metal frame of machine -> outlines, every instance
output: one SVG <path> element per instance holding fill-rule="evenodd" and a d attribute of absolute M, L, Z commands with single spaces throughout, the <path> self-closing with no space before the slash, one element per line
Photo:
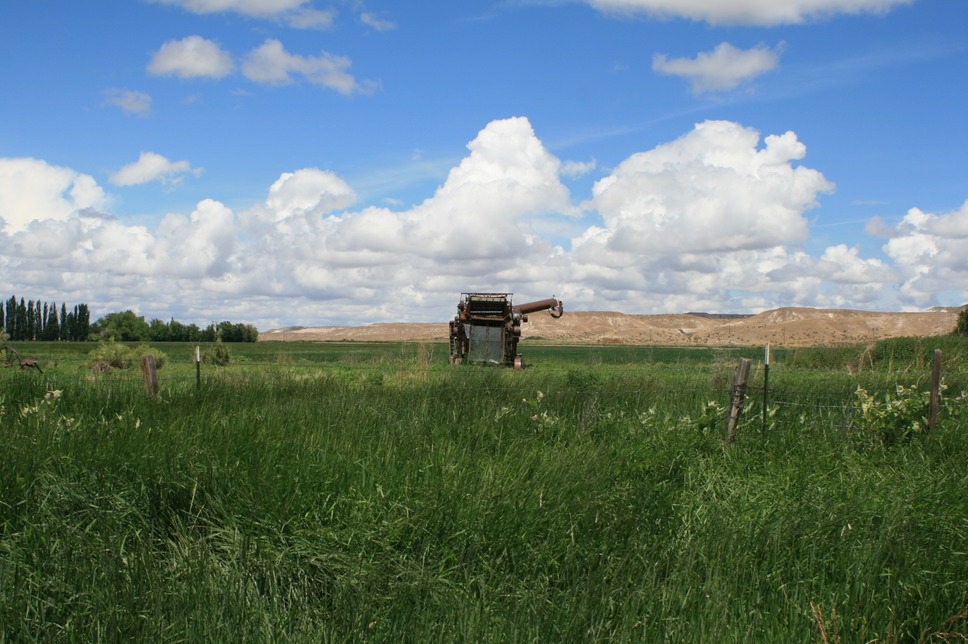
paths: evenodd
<path fill-rule="evenodd" d="M 521 355 L 517 353 L 517 345 L 521 335 L 521 324 L 528 321 L 527 314 L 549 309 L 551 317 L 558 318 L 563 314 L 563 303 L 554 297 L 517 306 L 512 305 L 511 293 L 463 293 L 458 306 L 458 313 L 450 323 L 450 339 L 451 361 L 454 365 L 470 363 L 503 365 L 521 369 L 525 366 Z"/>

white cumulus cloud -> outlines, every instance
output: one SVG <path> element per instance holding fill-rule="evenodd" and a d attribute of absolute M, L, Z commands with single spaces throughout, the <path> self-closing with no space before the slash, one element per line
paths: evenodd
<path fill-rule="evenodd" d="M 231 74 L 235 66 L 230 54 L 222 49 L 219 44 L 196 35 L 192 35 L 182 39 L 166 41 L 152 57 L 148 65 L 149 74 L 163 76 L 176 76 L 180 78 L 210 78 L 219 79 Z"/>
<path fill-rule="evenodd" d="M 352 65 L 350 59 L 325 52 L 316 57 L 306 57 L 289 53 L 277 39 L 267 39 L 263 44 L 249 53 L 242 66 L 242 73 L 252 81 L 280 85 L 292 83 L 297 75 L 302 77 L 311 83 L 333 89 L 345 95 L 372 91 L 376 84 L 369 81 L 360 82 L 348 71 Z"/>
<path fill-rule="evenodd" d="M 138 160 L 123 167 L 111 176 L 109 180 L 115 185 L 124 186 L 138 185 L 154 181 L 159 181 L 163 183 L 178 183 L 188 172 L 197 176 L 203 172 L 199 169 L 193 169 L 188 161 L 170 161 L 165 157 L 153 152 L 141 152 Z"/>
<path fill-rule="evenodd" d="M 689 0 L 584 0 L 590 5 L 605 12 L 634 13 L 644 13 L 663 18 L 675 17 L 707 22 L 714 25 L 730 24 L 768 26 L 803 23 L 807 21 L 839 14 L 879 13 L 888 11 L 899 5 L 909 4 L 915 0 Z"/>
<path fill-rule="evenodd" d="M 824 277 L 833 282 L 845 284 L 860 284 L 883 283 L 896 279 L 896 275 L 889 265 L 877 258 L 862 258 L 858 249 L 849 247 L 845 244 L 839 244 L 826 249 L 820 259 L 819 267 L 824 273 Z"/>
<path fill-rule="evenodd" d="M 733 89 L 775 68 L 780 60 L 776 51 L 761 46 L 744 51 L 728 43 L 723 42 L 712 51 L 699 53 L 694 59 L 678 58 L 670 59 L 664 54 L 656 54 L 653 58 L 653 69 L 662 73 L 682 77 L 690 82 L 694 93 L 728 90 Z"/>
<path fill-rule="evenodd" d="M 53 166 L 42 160 L 27 158 L 0 158 L 0 216 L 8 233 L 21 230 L 33 221 L 50 219 L 63 220 L 80 210 L 105 207 L 108 202 L 108 197 L 92 177 L 64 167 Z"/>
<path fill-rule="evenodd" d="M 806 240 L 808 230 L 803 212 L 816 205 L 818 194 L 834 189 L 819 171 L 793 164 L 805 155 L 806 149 L 793 132 L 765 137 L 765 146 L 758 149 L 759 133 L 728 121 L 706 121 L 678 140 L 626 158 L 610 175 L 596 182 L 589 205 L 600 212 L 607 227 L 593 236 L 610 250 L 632 256 L 687 252 L 710 252 L 762 248 Z"/>
<path fill-rule="evenodd" d="M 893 234 L 883 247 L 884 251 L 905 279 L 900 288 L 902 299 L 910 308 L 924 308 L 938 304 L 937 293 L 944 291 L 958 291 L 968 296 L 968 200 L 957 211 L 941 214 L 927 213 L 918 208 L 911 208 L 893 230 Z"/>
<path fill-rule="evenodd" d="M 831 185 L 819 171 L 800 165 L 807 148 L 792 132 L 762 138 L 756 131 L 728 121 L 706 121 L 673 141 L 631 155 L 595 186 L 582 211 L 560 179 L 568 167 L 546 149 L 526 117 L 489 122 L 468 144 L 468 152 L 434 193 L 416 206 L 397 210 L 371 206 L 351 210 L 356 193 L 343 178 L 315 167 L 283 172 L 267 189 L 265 200 L 237 212 L 215 199 L 201 199 L 190 213 L 168 213 L 157 225 L 97 213 L 108 199 L 91 177 L 33 159 L 0 159 L 0 269 L 10 292 L 36 292 L 41 284 L 46 298 L 88 302 L 97 313 L 128 308 L 187 321 L 242 320 L 261 326 L 447 320 L 462 290 L 514 291 L 516 299 L 560 296 L 572 310 L 618 310 L 635 314 L 700 310 L 759 310 L 781 306 L 926 308 L 937 303 L 939 292 L 968 292 L 968 202 L 951 212 L 934 214 L 913 208 L 891 229 L 881 258 L 863 256 L 858 246 L 834 245 L 815 253 L 804 250 L 810 228 L 804 214 Z M 536 221 L 550 216 L 569 223 L 576 231 L 570 246 L 556 244 Z M 140 176 L 153 175 L 146 163 Z"/>
<path fill-rule="evenodd" d="M 314 168 L 307 168 L 292 172 L 283 173 L 280 177 L 269 189 L 266 205 L 272 213 L 272 219 L 278 221 L 295 214 L 306 215 L 324 215 L 336 210 L 348 207 L 356 200 L 356 195 L 346 182 L 330 172 Z"/>
<path fill-rule="evenodd" d="M 491 122 L 468 146 L 470 153 L 449 175 L 433 197 L 414 208 L 409 215 L 409 222 L 422 247 L 419 252 L 448 257 L 467 257 L 510 256 L 523 250 L 528 243 L 517 221 L 524 216 L 551 213 L 578 214 L 571 204 L 569 191 L 560 181 L 561 162 L 548 151 L 536 136 L 528 118 L 518 117 Z"/>

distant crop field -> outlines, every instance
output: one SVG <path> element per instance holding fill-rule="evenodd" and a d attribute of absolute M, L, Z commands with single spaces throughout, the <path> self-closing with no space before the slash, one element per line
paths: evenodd
<path fill-rule="evenodd" d="M 151 348 L 166 355 L 157 399 L 146 395 L 139 366 L 92 371 L 94 344 L 21 343 L 17 351 L 39 357 L 42 371 L 0 368 L 0 641 L 367 641 L 852 642 L 963 641 L 968 631 L 968 406 L 961 345 L 944 345 L 944 396 L 937 426 L 928 432 L 920 420 L 930 379 L 932 343 L 883 346 L 772 352 L 771 372 L 764 370 L 762 349 L 522 345 L 527 370 L 448 365 L 446 344 L 260 343 L 231 345 L 228 365 L 194 364 L 195 345 L 159 344 Z M 735 444 L 725 444 L 724 433 L 736 364 L 741 356 L 756 360 Z"/>

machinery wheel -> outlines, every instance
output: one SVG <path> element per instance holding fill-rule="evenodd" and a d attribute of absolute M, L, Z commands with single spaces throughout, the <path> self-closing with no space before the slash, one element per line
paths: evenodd
<path fill-rule="evenodd" d="M 523 370 L 525 367 L 523 356 L 519 354 L 517 354 L 514 359 L 513 365 L 515 370 Z"/>

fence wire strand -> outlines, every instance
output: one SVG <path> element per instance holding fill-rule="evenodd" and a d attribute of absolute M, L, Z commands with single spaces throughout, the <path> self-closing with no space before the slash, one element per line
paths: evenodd
<path fill-rule="evenodd" d="M 167 361 L 169 365 L 199 366 L 200 375 L 160 371 L 161 386 L 177 389 L 204 388 L 259 382 L 287 382 L 315 390 L 351 387 L 370 389 L 390 387 L 430 393 L 443 387 L 451 391 L 486 391 L 505 394 L 534 395 L 536 386 L 543 386 L 547 395 L 626 397 L 635 400 L 680 396 L 718 401 L 725 405 L 730 402 L 735 364 L 722 363 L 696 365 L 656 362 L 640 364 L 591 364 L 580 367 L 532 366 L 525 370 L 530 379 L 513 384 L 514 371 L 495 367 L 442 365 L 412 356 L 401 363 L 399 357 L 339 359 L 307 351 L 277 352 L 272 360 L 237 360 L 225 368 L 179 359 Z M 930 372 L 908 370 L 845 370 L 797 368 L 756 363 L 746 390 L 746 405 L 767 405 L 770 409 L 787 410 L 798 416 L 813 413 L 842 421 L 830 426 L 848 429 L 855 423 L 858 413 L 858 389 L 880 400 L 896 393 L 899 386 L 922 386 L 930 380 Z M 75 375 L 53 374 L 42 376 L 51 388 L 107 381 L 128 386 L 141 386 L 142 379 L 138 369 L 76 376 L 80 364 L 93 362 L 87 356 L 67 356 L 53 359 L 51 364 L 75 370 Z M 968 390 L 968 372 L 942 370 L 941 379 Z M 782 413 L 771 419 L 775 425 L 794 425 L 797 419 L 783 417 Z M 770 380 L 768 390 L 764 384 L 768 372 Z"/>

